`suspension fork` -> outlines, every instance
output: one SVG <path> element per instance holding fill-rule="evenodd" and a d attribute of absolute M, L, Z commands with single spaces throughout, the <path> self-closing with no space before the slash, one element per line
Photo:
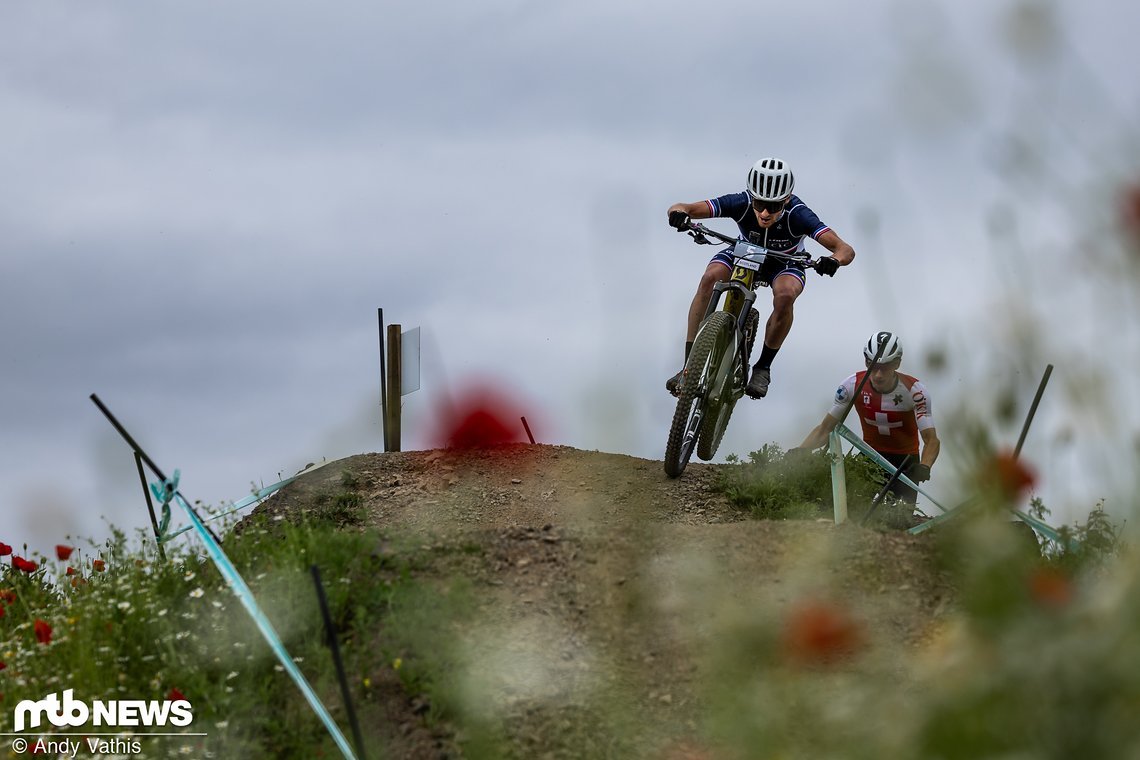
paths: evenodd
<path fill-rule="evenodd" d="M 735 314 L 736 318 L 734 334 L 735 342 L 735 355 L 740 361 L 745 362 L 744 352 L 745 342 L 744 325 L 757 296 L 755 291 L 738 281 L 732 280 L 716 283 L 705 316 L 705 321 L 717 308 L 722 294 L 728 291 L 724 310 Z M 710 400 L 718 404 L 724 400 L 721 396 L 722 392 L 728 389 L 727 377 L 734 368 L 735 362 L 723 362 L 718 368 L 717 375 L 712 384 Z M 735 302 L 741 302 L 737 312 Z"/>

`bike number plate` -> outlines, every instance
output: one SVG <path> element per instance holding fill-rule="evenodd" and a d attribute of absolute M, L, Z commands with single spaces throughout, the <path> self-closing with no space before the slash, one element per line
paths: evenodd
<path fill-rule="evenodd" d="M 733 252 L 736 266 L 754 271 L 758 271 L 766 259 L 767 249 L 741 240 L 736 243 Z"/>

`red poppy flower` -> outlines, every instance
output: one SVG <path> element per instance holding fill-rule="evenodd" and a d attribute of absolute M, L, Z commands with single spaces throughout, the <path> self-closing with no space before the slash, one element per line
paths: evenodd
<path fill-rule="evenodd" d="M 0 599 L 10 605 L 14 604 L 17 598 L 15 591 L 11 589 L 0 590 Z"/>
<path fill-rule="evenodd" d="M 176 688 L 172 687 L 166 697 L 166 701 L 188 701 L 186 697 Z"/>
<path fill-rule="evenodd" d="M 0 556 L 7 556 L 13 553 L 13 549 L 11 546 L 4 543 L 0 541 Z"/>
<path fill-rule="evenodd" d="M 1069 578 L 1059 571 L 1049 568 L 1037 568 L 1029 579 L 1029 588 L 1031 596 L 1042 606 L 1052 608 L 1061 608 L 1070 602 L 1074 594 L 1073 585 Z"/>
<path fill-rule="evenodd" d="M 996 454 L 983 466 L 982 473 L 984 483 L 997 490 L 1007 499 L 1012 499 L 1020 496 L 1023 492 L 1032 488 L 1036 481 L 1036 475 L 1034 471 L 1010 451 L 1004 451 Z"/>
<path fill-rule="evenodd" d="M 858 625 L 845 610 L 834 605 L 820 602 L 806 602 L 793 609 L 785 621 L 783 633 L 783 647 L 790 659 L 801 664 L 826 664 L 843 658 L 853 653 L 861 643 L 862 636 Z"/>
<path fill-rule="evenodd" d="M 92 561 L 92 567 L 94 571 L 100 572 L 104 571 L 105 567 L 105 562 L 101 559 L 96 559 Z"/>
<path fill-rule="evenodd" d="M 38 618 L 34 619 L 34 632 L 37 640 L 42 644 L 49 644 L 51 641 L 53 628 L 49 623 Z"/>
<path fill-rule="evenodd" d="M 38 567 L 37 563 L 25 559 L 17 555 L 14 555 L 12 561 L 13 567 L 26 573 L 33 573 Z"/>
<path fill-rule="evenodd" d="M 69 559 L 75 548 L 64 545 L 56 545 L 55 547 L 57 558 L 61 561 L 65 561 Z"/>
<path fill-rule="evenodd" d="M 2 670 L 6 669 L 7 666 L 5 662 L 1 661 L 0 662 L 0 670 Z"/>
<path fill-rule="evenodd" d="M 69 566 L 66 568 L 65 575 L 67 576 L 71 576 L 75 575 L 76 571 L 73 567 Z"/>

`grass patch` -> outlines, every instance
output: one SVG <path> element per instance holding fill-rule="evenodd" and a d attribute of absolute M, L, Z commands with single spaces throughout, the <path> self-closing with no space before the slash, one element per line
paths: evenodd
<path fill-rule="evenodd" d="M 0 565 L 0 725 L 10 732 L 16 704 L 70 689 L 83 701 L 189 699 L 195 721 L 184 730 L 208 733 L 207 737 L 143 739 L 146 754 L 191 753 L 195 756 L 299 757 L 336 756 L 340 751 L 213 565 L 190 551 L 191 541 L 167 548 L 168 561 L 161 561 L 142 545 L 118 533 L 103 545 L 74 550 L 67 560 L 36 556 L 32 573 Z M 309 566 L 318 564 L 357 710 L 370 747 L 382 749 L 394 728 L 378 716 L 386 701 L 383 684 L 401 684 L 407 699 L 432 705 L 424 719 L 437 723 L 451 718 L 450 666 L 442 640 L 471 610 L 468 587 L 456 584 L 449 593 L 439 594 L 432 563 L 445 560 L 415 544 L 376 531 L 344 530 L 344 509 L 358 509 L 359 497 L 334 500 L 335 512 L 311 511 L 302 525 L 262 518 L 225 538 L 224 550 L 242 574 L 291 656 L 351 741 Z"/>
<path fill-rule="evenodd" d="M 831 475 L 831 455 L 822 450 L 800 456 L 789 456 L 776 444 L 765 444 L 762 448 L 749 454 L 746 462 L 733 455 L 728 458 L 729 466 L 719 469 L 713 487 L 726 496 L 730 503 L 757 519 L 778 520 L 830 518 L 833 514 Z M 851 519 L 859 521 L 870 511 L 873 498 L 885 481 L 882 471 L 866 458 L 849 453 L 844 459 L 847 488 L 848 513 Z M 869 526 L 890 529 L 905 529 L 918 523 L 912 516 L 913 507 L 898 503 L 888 493 L 868 521 Z"/>

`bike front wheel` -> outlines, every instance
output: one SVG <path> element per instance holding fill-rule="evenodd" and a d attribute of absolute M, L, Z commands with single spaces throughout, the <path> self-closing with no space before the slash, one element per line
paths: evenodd
<path fill-rule="evenodd" d="M 705 415 L 701 419 L 701 426 L 697 441 L 697 456 L 706 461 L 715 456 L 732 415 L 732 411 L 736 406 L 736 396 L 733 392 L 733 387 L 738 387 L 748 382 L 748 378 L 739 376 L 747 370 L 747 366 L 742 363 L 725 375 L 723 387 L 710 387 L 705 406 Z M 733 319 L 723 319 L 724 325 L 718 325 L 719 331 L 717 345 L 714 351 L 715 357 L 712 361 L 714 381 L 719 375 L 719 369 L 723 367 L 725 361 L 733 361 L 736 353 L 736 347 L 733 341 Z M 716 401 L 708 397 L 716 397 Z"/>
<path fill-rule="evenodd" d="M 664 467 L 667 475 L 671 478 L 679 477 L 685 469 L 700 436 L 703 420 L 708 413 L 707 398 L 722 362 L 733 355 L 732 334 L 734 325 L 732 315 L 724 311 L 715 312 L 706 319 L 699 331 L 685 366 L 685 371 L 678 389 L 678 401 L 670 429 L 665 455 Z"/>

